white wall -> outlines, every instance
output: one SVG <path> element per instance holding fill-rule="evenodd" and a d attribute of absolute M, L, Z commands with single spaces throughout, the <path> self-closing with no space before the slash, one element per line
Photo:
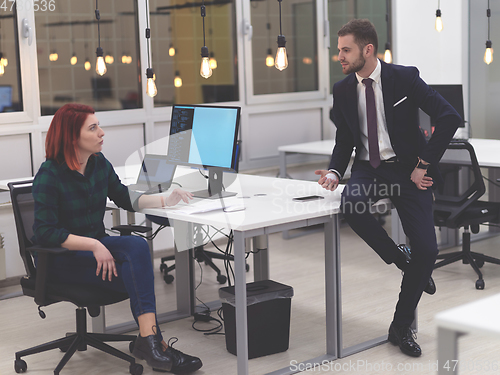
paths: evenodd
<path fill-rule="evenodd" d="M 468 8 L 469 0 L 440 0 L 440 8 L 442 13 L 443 27 L 442 32 L 437 32 L 434 27 L 436 17 L 437 1 L 393 0 L 393 25 L 394 63 L 404 65 L 416 66 L 420 70 L 421 78 L 429 84 L 463 84 L 464 103 L 468 103 L 468 89 L 469 85 L 468 72 L 468 31 L 469 25 Z M 465 104 L 465 118 L 468 119 L 468 106 Z"/>

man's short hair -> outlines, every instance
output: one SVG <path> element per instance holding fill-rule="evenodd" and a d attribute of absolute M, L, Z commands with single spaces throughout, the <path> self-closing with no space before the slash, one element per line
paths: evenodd
<path fill-rule="evenodd" d="M 374 54 L 376 55 L 378 48 L 378 38 L 377 33 L 375 27 L 369 20 L 365 19 L 353 19 L 343 26 L 338 32 L 338 36 L 353 35 L 355 43 L 359 46 L 361 51 L 366 45 L 371 44 L 374 46 Z"/>

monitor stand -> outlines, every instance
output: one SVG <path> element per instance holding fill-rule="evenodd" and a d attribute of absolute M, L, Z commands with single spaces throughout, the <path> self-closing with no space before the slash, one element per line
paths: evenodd
<path fill-rule="evenodd" d="M 209 167 L 208 170 L 209 174 L 208 181 L 208 189 L 192 192 L 193 196 L 197 198 L 214 199 L 223 198 L 237 195 L 237 193 L 223 191 L 223 184 L 222 186 L 223 178 L 223 172 L 222 168 Z"/>

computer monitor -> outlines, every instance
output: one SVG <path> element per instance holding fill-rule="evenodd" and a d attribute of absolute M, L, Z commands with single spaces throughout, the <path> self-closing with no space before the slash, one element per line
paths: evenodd
<path fill-rule="evenodd" d="M 205 105 L 173 105 L 172 112 L 169 142 L 167 155 L 169 162 L 194 167 L 200 167 L 208 169 L 209 174 L 208 189 L 192 193 L 195 197 L 208 198 L 216 198 L 237 195 L 223 190 L 222 181 L 224 171 L 235 172 L 236 164 L 237 142 L 240 120 L 241 107 Z"/>
<path fill-rule="evenodd" d="M 465 127 L 464 104 L 462 84 L 443 85 L 439 85 L 428 85 L 432 88 L 442 96 L 449 104 L 453 106 L 460 116 L 461 116 L 462 120 L 460 127 Z M 436 124 L 431 120 L 432 128 Z"/>
<path fill-rule="evenodd" d="M 10 109 L 12 106 L 12 86 L 8 85 L 0 85 L 0 112 L 2 112 L 6 109 Z"/>

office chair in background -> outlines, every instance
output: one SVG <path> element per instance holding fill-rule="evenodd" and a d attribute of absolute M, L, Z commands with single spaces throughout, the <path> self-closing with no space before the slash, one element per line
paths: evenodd
<path fill-rule="evenodd" d="M 498 223 L 500 216 L 500 203 L 478 200 L 486 191 L 480 168 L 472 145 L 466 141 L 451 141 L 439 164 L 445 183 L 435 191 L 434 222 L 436 226 L 454 229 L 463 228 L 462 241 L 462 250 L 457 252 L 439 254 L 437 259 L 444 259 L 435 264 L 434 269 L 436 269 L 460 260 L 465 264 L 470 264 L 479 277 L 475 285 L 476 289 L 484 289 L 485 285 L 480 269 L 485 262 L 500 264 L 500 259 L 498 259 L 471 251 L 471 233 L 479 233 L 479 224 L 490 223 Z"/>
<path fill-rule="evenodd" d="M 100 312 L 100 307 L 123 301 L 129 298 L 128 294 L 109 291 L 92 285 L 55 283 L 47 281 L 47 269 L 49 257 L 68 252 L 66 248 L 49 248 L 35 246 L 30 240 L 34 234 L 32 228 L 34 221 L 34 201 L 32 195 L 32 180 L 12 183 L 8 184 L 10 192 L 18 238 L 20 252 L 27 274 L 21 280 L 21 284 L 24 295 L 33 297 L 38 307 L 40 317 L 45 319 L 45 314 L 41 308 L 59 302 L 70 302 L 77 306 L 76 313 L 76 332 L 56 340 L 24 350 L 17 352 L 14 366 L 16 373 L 27 372 L 27 363 L 21 358 L 28 355 L 39 353 L 58 348 L 65 353 L 53 373 L 58 374 L 76 351 L 85 351 L 88 345 L 129 362 L 129 372 L 133 375 L 141 375 L 143 371 L 143 366 L 135 362 L 135 358 L 120 351 L 106 344 L 107 341 L 129 341 L 131 348 L 137 336 L 129 335 L 119 335 L 92 333 L 87 333 L 87 325 L 86 310 L 92 318 L 98 316 Z M 38 254 L 37 266 L 34 265 L 33 252 Z"/>
<path fill-rule="evenodd" d="M 213 261 L 213 259 L 227 260 L 228 256 L 222 253 L 211 252 L 204 250 L 203 246 L 196 246 L 194 249 L 194 257 L 199 263 L 203 262 L 214 270 L 217 274 L 216 280 L 221 284 L 225 284 L 227 280 L 227 276 L 223 275 L 220 269 Z M 169 273 L 175 269 L 175 264 L 169 266 L 165 263 L 168 261 L 175 261 L 175 255 L 169 255 L 161 258 L 160 270 L 163 275 L 164 280 L 168 285 L 174 281 L 174 276 Z M 150 215 L 146 215 L 146 218 L 159 225 L 170 226 L 170 224 L 167 218 Z M 239 140 L 236 145 L 235 162 L 235 172 L 238 173 L 240 156 L 241 154 L 241 141 Z M 229 260 L 234 262 L 234 256 L 229 255 Z M 246 263 L 246 271 L 249 271 L 249 265 Z M 199 227 L 198 232 L 194 234 L 199 236 Z"/>

